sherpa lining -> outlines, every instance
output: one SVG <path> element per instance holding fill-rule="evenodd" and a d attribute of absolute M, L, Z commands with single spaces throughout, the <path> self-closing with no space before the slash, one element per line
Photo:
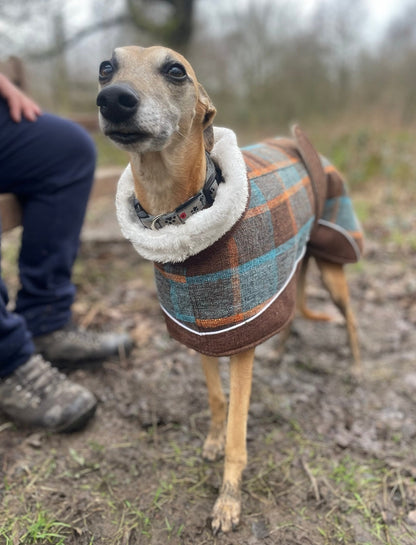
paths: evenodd
<path fill-rule="evenodd" d="M 229 231 L 242 215 L 246 207 L 249 192 L 246 167 L 242 153 L 238 147 L 235 133 L 229 129 L 214 127 L 214 146 L 210 156 L 221 169 L 225 182 L 219 185 L 215 201 L 210 208 L 203 210 L 192 216 L 182 225 L 169 225 L 160 230 L 155 231 L 145 228 L 140 222 L 136 215 L 134 208 L 134 183 L 130 163 L 119 180 L 116 197 L 116 207 L 118 220 L 124 237 L 130 240 L 137 252 L 145 258 L 155 262 L 164 263 L 176 263 L 185 261 L 189 257 L 197 254 L 209 247 Z"/>

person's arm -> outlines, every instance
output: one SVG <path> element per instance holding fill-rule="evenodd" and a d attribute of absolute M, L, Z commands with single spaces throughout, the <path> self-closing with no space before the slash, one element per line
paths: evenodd
<path fill-rule="evenodd" d="M 16 122 L 20 122 L 23 116 L 30 121 L 35 121 L 41 113 L 41 109 L 32 99 L 27 96 L 10 81 L 5 75 L 0 73 L 0 95 L 8 102 L 11 118 Z"/>

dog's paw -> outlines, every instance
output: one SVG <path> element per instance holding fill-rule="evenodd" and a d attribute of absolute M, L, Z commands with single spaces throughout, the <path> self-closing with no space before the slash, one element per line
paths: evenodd
<path fill-rule="evenodd" d="M 241 508 L 241 500 L 237 491 L 233 491 L 233 493 L 222 493 L 218 498 L 214 506 L 212 513 L 212 520 L 211 525 L 214 536 L 216 535 L 221 531 L 225 533 L 235 530 L 239 523 Z"/>
<path fill-rule="evenodd" d="M 223 428 L 214 432 L 210 432 L 207 437 L 204 443 L 202 453 L 203 458 L 208 461 L 215 461 L 219 459 L 224 456 L 225 444 L 226 430 L 225 425 Z"/>

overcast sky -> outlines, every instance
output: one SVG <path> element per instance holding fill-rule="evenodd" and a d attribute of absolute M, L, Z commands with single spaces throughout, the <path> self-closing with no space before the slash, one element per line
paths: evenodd
<path fill-rule="evenodd" d="M 411 0 L 363 0 L 363 4 L 367 6 L 369 17 L 367 32 L 367 38 L 369 42 L 376 40 L 385 28 L 387 24 L 392 18 L 403 10 L 405 6 L 409 4 Z M 218 7 L 223 10 L 236 11 L 240 10 L 250 4 L 273 3 L 273 0 L 197 0 L 197 8 L 201 14 L 206 14 L 206 19 L 213 27 L 218 26 L 218 23 L 212 15 L 214 10 Z M 290 7 L 297 6 L 299 13 L 307 17 L 322 0 L 285 0 Z M 279 0 L 279 4 L 283 4 L 282 0 Z M 334 4 L 338 0 L 331 0 Z"/>
<path fill-rule="evenodd" d="M 111 2 L 98 0 L 60 0 L 60 5 L 64 7 L 64 12 L 67 19 L 66 23 L 69 34 L 81 28 L 99 14 L 104 20 L 121 10 L 125 0 L 112 0 Z M 381 35 L 388 21 L 402 10 L 412 0 L 362 0 L 366 3 L 370 17 L 367 27 L 367 39 L 369 43 L 377 41 L 377 37 Z M 232 12 L 240 10 L 251 3 L 257 5 L 262 3 L 273 2 L 273 0 L 197 0 L 196 5 L 198 19 L 203 21 L 214 32 L 221 32 L 221 26 L 216 15 L 219 11 L 227 11 Z M 0 13 L 0 38 L 2 37 L 9 54 L 18 54 L 27 42 L 27 34 L 31 30 L 26 28 L 24 24 L 18 28 L 12 28 L 1 20 L 1 10 Z M 286 0 L 288 6 L 296 8 L 300 16 L 310 14 L 321 0 Z M 285 0 L 277 0 L 281 6 Z M 1 3 L 9 0 L 0 0 L 0 8 Z M 46 33 L 43 39 L 48 39 Z M 336 0 L 332 0 L 335 6 Z"/>
<path fill-rule="evenodd" d="M 405 5 L 409 3 L 409 0 L 363 0 L 367 6 L 373 27 L 377 29 L 384 27 L 390 18 L 399 12 Z M 262 2 L 270 2 L 270 0 L 197 0 L 196 5 L 200 12 L 212 14 L 213 10 L 227 8 L 231 10 L 239 10 L 251 3 L 258 4 Z M 74 19 L 78 23 L 90 16 L 90 7 L 93 3 L 93 0 L 61 0 L 63 4 L 67 7 L 67 11 Z M 311 13 L 320 0 L 287 0 L 289 4 L 296 4 L 302 12 L 306 14 Z M 123 4 L 125 0 L 115 0 L 111 3 L 113 9 Z"/>
<path fill-rule="evenodd" d="M 376 23 L 383 24 L 393 15 L 399 11 L 402 7 L 409 2 L 406 0 L 365 0 L 372 18 Z M 319 0 L 294 0 L 298 5 L 308 11 L 312 11 L 315 6 L 319 3 Z M 243 6 L 253 2 L 253 0 L 223 0 L 221 4 L 225 5 L 226 4 L 238 6 Z M 202 2 L 206 3 L 210 0 L 201 0 Z M 256 0 L 257 3 L 262 0 Z"/>

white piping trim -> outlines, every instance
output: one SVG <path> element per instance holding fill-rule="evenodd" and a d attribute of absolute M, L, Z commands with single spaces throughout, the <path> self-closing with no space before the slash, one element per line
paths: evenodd
<path fill-rule="evenodd" d="M 348 241 L 351 245 L 356 255 L 357 261 L 360 259 L 361 253 L 359 248 L 356 242 L 347 230 L 337 224 L 328 221 L 323 219 L 318 219 L 318 223 L 329 228 L 331 228 L 341 233 Z"/>
<path fill-rule="evenodd" d="M 248 323 L 257 318 L 269 308 L 281 294 L 287 286 L 291 280 L 296 271 L 298 264 L 304 256 L 306 249 L 306 243 L 301 254 L 296 260 L 292 270 L 284 284 L 281 288 L 265 306 L 257 313 L 246 320 L 238 324 L 233 325 L 219 331 L 215 331 L 203 332 L 196 331 L 185 325 L 172 316 L 163 306 L 164 305 L 160 304 L 162 311 L 175 323 L 184 329 L 198 336 L 207 336 L 225 333 L 232 330 L 236 329 Z"/>

